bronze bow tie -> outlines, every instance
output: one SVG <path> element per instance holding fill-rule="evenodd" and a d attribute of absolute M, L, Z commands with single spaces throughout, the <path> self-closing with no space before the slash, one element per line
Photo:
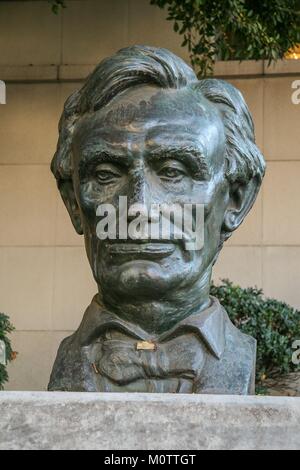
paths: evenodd
<path fill-rule="evenodd" d="M 176 337 L 164 342 L 154 343 L 140 341 L 123 333 L 117 332 L 112 332 L 100 338 L 92 345 L 92 357 L 95 371 L 120 385 L 124 385 L 140 379 L 159 378 L 157 379 L 172 378 L 183 378 L 193 380 L 198 377 L 204 364 L 206 355 L 205 350 L 196 336 L 192 334 L 187 334 Z"/>

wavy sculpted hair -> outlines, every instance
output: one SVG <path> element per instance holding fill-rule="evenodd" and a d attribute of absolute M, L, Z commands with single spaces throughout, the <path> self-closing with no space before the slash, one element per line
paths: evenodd
<path fill-rule="evenodd" d="M 226 157 L 227 163 L 226 176 L 230 182 L 246 182 L 255 177 L 259 185 L 264 175 L 265 167 L 264 158 L 255 143 L 254 128 L 250 113 L 242 95 L 237 89 L 225 81 L 214 78 L 198 80 L 192 69 L 178 57 L 166 49 L 143 46 L 133 46 L 121 50 L 114 55 L 102 61 L 89 76 L 82 88 L 72 94 L 66 101 L 59 125 L 59 138 L 56 152 L 52 160 L 51 169 L 56 178 L 59 186 L 63 180 L 72 179 L 72 169 L 71 148 L 72 138 L 76 125 L 84 115 L 98 110 L 108 104 L 110 100 L 123 91 L 133 86 L 145 84 L 155 85 L 164 89 L 180 89 L 191 86 L 195 91 L 195 98 L 199 93 L 218 107 L 224 121 L 226 140 Z"/>

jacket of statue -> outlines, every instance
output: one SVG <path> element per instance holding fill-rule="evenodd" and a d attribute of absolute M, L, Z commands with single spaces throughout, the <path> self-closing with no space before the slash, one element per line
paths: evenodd
<path fill-rule="evenodd" d="M 254 394 L 256 342 L 253 338 L 240 332 L 231 322 L 226 312 L 217 299 L 212 296 L 210 306 L 199 313 L 193 314 L 181 321 L 168 331 L 154 338 L 138 326 L 123 320 L 102 306 L 97 294 L 87 309 L 80 326 L 74 334 L 63 340 L 59 348 L 50 379 L 48 390 L 55 391 L 121 392 L 152 392 L 226 394 Z"/>

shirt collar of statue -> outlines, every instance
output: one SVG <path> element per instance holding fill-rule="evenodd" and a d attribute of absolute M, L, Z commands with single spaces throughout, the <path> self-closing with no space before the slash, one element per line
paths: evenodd
<path fill-rule="evenodd" d="M 225 313 L 217 298 L 210 296 L 211 302 L 207 308 L 198 313 L 193 314 L 178 323 L 172 328 L 155 338 L 155 342 L 159 343 L 178 336 L 185 333 L 192 332 L 196 334 L 205 344 L 209 350 L 216 358 L 220 359 L 223 353 L 225 346 Z M 146 332 L 140 327 L 122 319 L 112 312 L 108 310 L 99 302 L 99 298 L 97 293 L 94 297 L 90 305 L 87 309 L 80 327 L 78 331 L 79 337 L 79 341 L 82 346 L 87 346 L 94 342 L 105 330 L 112 329 L 117 329 L 126 333 L 138 340 L 148 341 L 153 339 L 153 335 Z"/>

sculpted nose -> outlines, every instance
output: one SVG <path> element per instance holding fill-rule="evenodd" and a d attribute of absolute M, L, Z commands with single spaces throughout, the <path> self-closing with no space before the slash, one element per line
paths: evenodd
<path fill-rule="evenodd" d="M 146 178 L 144 171 L 140 171 L 142 172 L 135 173 L 130 180 L 129 184 L 128 197 L 128 207 L 135 206 L 142 206 L 149 214 L 150 212 L 152 198 L 151 195 L 151 189 L 149 183 Z"/>
<path fill-rule="evenodd" d="M 150 221 L 151 207 L 152 202 L 151 189 L 151 185 L 147 180 L 147 176 L 143 168 L 142 168 L 132 174 L 130 180 L 127 195 L 128 213 L 127 211 L 128 222 L 129 222 L 136 217 L 136 214 L 143 215 L 145 221 Z"/>

